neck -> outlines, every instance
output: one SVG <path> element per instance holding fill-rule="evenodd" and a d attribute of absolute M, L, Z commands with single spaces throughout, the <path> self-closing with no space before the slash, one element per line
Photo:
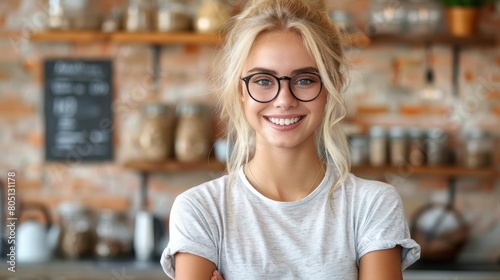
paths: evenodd
<path fill-rule="evenodd" d="M 254 157 L 245 168 L 246 176 L 255 189 L 268 198 L 279 201 L 295 201 L 305 197 L 315 190 L 324 176 L 326 168 L 324 163 L 320 160 L 315 151 L 296 153 L 288 153 L 285 151 L 266 151 L 266 153 L 259 153 L 257 149 Z"/>

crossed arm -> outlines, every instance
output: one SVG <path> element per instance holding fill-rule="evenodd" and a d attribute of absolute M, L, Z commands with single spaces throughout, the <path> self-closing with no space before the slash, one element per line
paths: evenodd
<path fill-rule="evenodd" d="M 402 280 L 401 261 L 401 254 L 402 248 L 399 246 L 391 249 L 374 251 L 366 254 L 360 259 L 360 263 L 358 280 Z M 187 253 L 177 253 L 175 256 L 175 262 L 176 266 L 175 271 L 175 280 L 197 280 L 201 279 L 212 280 L 224 280 L 217 272 L 215 264 L 205 258 L 195 255 Z"/>

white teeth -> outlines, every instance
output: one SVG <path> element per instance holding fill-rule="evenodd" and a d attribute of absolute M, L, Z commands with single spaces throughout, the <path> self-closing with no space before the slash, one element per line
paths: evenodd
<path fill-rule="evenodd" d="M 290 118 L 286 119 L 280 118 L 269 118 L 270 121 L 275 124 L 282 125 L 290 125 L 295 123 L 299 121 L 300 119 L 300 117 L 295 117 L 297 118 Z"/>

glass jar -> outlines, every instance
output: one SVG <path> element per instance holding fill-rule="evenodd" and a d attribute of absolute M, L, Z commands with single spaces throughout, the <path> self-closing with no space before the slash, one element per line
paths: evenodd
<path fill-rule="evenodd" d="M 166 104 L 154 103 L 143 105 L 142 111 L 141 124 L 138 141 L 141 153 L 141 157 L 145 160 L 156 161 L 161 161 L 171 157 L 173 153 L 173 149 L 175 117 L 175 108 Z"/>
<path fill-rule="evenodd" d="M 351 164 L 354 166 L 362 166 L 368 164 L 369 154 L 368 139 L 366 135 L 354 135 L 350 136 L 350 144 Z"/>
<path fill-rule="evenodd" d="M 155 21 L 156 25 L 155 26 L 157 31 L 163 32 L 167 32 L 184 31 L 189 30 L 191 25 L 191 18 L 189 14 L 188 9 L 182 1 L 178 0 L 157 0 L 157 9 Z"/>
<path fill-rule="evenodd" d="M 443 21 L 443 13 L 441 5 L 438 1 L 430 0 L 409 0 L 405 2 L 406 18 L 406 24 L 408 28 L 409 33 L 420 34 L 424 34 L 439 33 L 442 31 Z"/>
<path fill-rule="evenodd" d="M 398 1 L 386 0 L 372 0 L 369 10 L 367 30 L 366 31 L 371 35 L 382 33 L 384 34 L 393 33 L 402 33 L 405 28 L 405 21 L 406 15 L 405 6 Z"/>
<path fill-rule="evenodd" d="M 443 165 L 447 163 L 447 152 L 448 138 L 444 130 L 439 128 L 435 128 L 429 130 L 427 134 L 426 147 L 426 151 L 427 165 L 434 166 Z"/>
<path fill-rule="evenodd" d="M 387 162 L 387 148 L 386 131 L 383 127 L 375 126 L 370 128 L 369 134 L 370 140 L 369 153 L 370 151 L 370 165 L 375 166 L 384 166 Z"/>
<path fill-rule="evenodd" d="M 490 164 L 490 160 L 492 148 L 492 140 L 490 135 L 484 131 L 477 129 L 472 129 L 465 132 L 464 159 L 464 166 L 471 168 L 475 168 L 484 167 Z"/>
<path fill-rule="evenodd" d="M 69 259 L 80 259 L 92 255 L 94 247 L 95 240 L 94 223 L 90 211 L 86 208 L 78 204 L 68 203 L 64 203 L 59 206 L 59 213 L 61 221 L 61 231 L 59 239 L 59 251 L 62 256 Z"/>
<path fill-rule="evenodd" d="M 207 106 L 200 104 L 184 103 L 177 106 L 178 123 L 177 125 L 175 143 L 175 153 L 177 160 L 184 162 L 189 162 L 206 160 L 208 156 L 210 148 L 210 126 Z"/>
<path fill-rule="evenodd" d="M 125 14 L 125 19 L 124 26 L 126 31 L 131 32 L 140 32 L 149 31 L 151 28 L 151 24 L 152 2 L 149 0 L 129 0 L 128 3 Z"/>
<path fill-rule="evenodd" d="M 96 255 L 101 258 L 115 258 L 124 256 L 130 252 L 132 241 L 132 231 L 127 221 L 126 216 L 122 213 L 110 210 L 105 210 L 100 213 L 96 227 L 96 232 L 97 242 L 95 248 Z"/>
<path fill-rule="evenodd" d="M 227 20 L 229 20 L 231 16 L 231 10 L 230 6 L 223 1 L 219 0 L 203 0 L 198 10 L 195 18 L 194 23 L 195 30 L 199 33 L 214 33 L 220 31 Z"/>
<path fill-rule="evenodd" d="M 418 128 L 411 128 L 408 133 L 409 138 L 408 153 L 408 160 L 411 166 L 423 166 L 425 162 L 424 139 L 424 134 L 422 130 Z"/>
<path fill-rule="evenodd" d="M 395 166 L 399 166 L 404 165 L 407 161 L 407 144 L 406 133 L 404 129 L 400 127 L 393 127 L 389 130 L 390 146 L 390 161 L 391 165 Z"/>

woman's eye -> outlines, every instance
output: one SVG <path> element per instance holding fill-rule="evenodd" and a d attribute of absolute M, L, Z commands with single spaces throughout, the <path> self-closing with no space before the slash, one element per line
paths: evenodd
<path fill-rule="evenodd" d="M 259 78 L 255 80 L 255 83 L 259 85 L 266 86 L 272 85 L 272 81 L 270 79 L 264 78 Z"/>
<path fill-rule="evenodd" d="M 296 84 L 301 85 L 309 85 L 313 83 L 314 81 L 310 79 L 304 78 L 303 79 L 299 79 L 296 83 Z"/>

